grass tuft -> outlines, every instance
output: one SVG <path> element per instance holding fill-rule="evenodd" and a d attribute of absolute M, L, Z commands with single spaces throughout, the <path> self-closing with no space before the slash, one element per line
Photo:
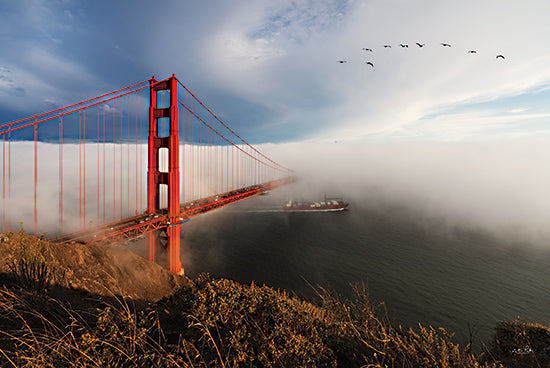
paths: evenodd
<path fill-rule="evenodd" d="M 9 234 L 8 239 L 14 239 L 16 248 L 13 253 L 14 257 L 8 265 L 17 283 L 26 290 L 31 290 L 35 292 L 45 292 L 50 285 L 56 284 L 62 279 L 62 275 L 56 272 L 55 263 L 52 255 L 43 239 L 27 235 L 22 226 L 17 235 Z"/>

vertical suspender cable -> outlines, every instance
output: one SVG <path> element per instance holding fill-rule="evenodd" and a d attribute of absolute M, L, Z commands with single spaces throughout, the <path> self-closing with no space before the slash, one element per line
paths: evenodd
<path fill-rule="evenodd" d="M 37 236 L 37 184 L 38 170 L 37 163 L 38 165 L 37 158 L 37 126 L 35 123 L 34 128 L 34 235 Z"/>
<path fill-rule="evenodd" d="M 5 191 L 6 184 L 5 161 L 6 163 L 5 155 L 6 157 L 5 140 L 5 134 L 2 134 L 3 142 L 3 171 L 3 176 L 2 174 L 3 182 L 2 190 L 3 192 L 3 217 L 2 215 L 3 223 L 3 232 L 7 231 L 5 225 L 6 223 L 5 219 L 6 215 L 6 195 L 5 197 L 6 189 Z"/>
<path fill-rule="evenodd" d="M 135 110 L 135 124 L 134 128 L 135 138 L 134 148 L 135 154 L 135 175 L 134 173 L 135 181 L 135 214 L 137 217 L 138 213 L 139 204 L 138 191 L 138 138 L 138 97 L 139 97 L 137 93 L 135 93 L 135 100 L 134 104 Z"/>
<path fill-rule="evenodd" d="M 208 185 L 207 166 L 207 155 L 206 151 L 207 147 L 207 135 L 206 126 L 203 124 L 201 124 L 201 152 L 202 160 L 201 158 L 202 166 L 202 172 L 201 179 L 202 177 L 201 186 L 201 198 L 206 197 L 206 190 Z"/>
<path fill-rule="evenodd" d="M 204 190 L 207 184 L 206 178 L 205 161 L 206 163 L 205 156 L 205 126 L 202 122 L 200 125 L 200 149 L 201 161 L 200 159 L 201 167 L 201 172 L 200 176 L 201 180 L 200 190 L 200 197 L 203 198 L 205 197 Z"/>
<path fill-rule="evenodd" d="M 113 139 L 112 139 L 113 161 L 113 196 L 112 200 L 113 206 L 112 221 L 115 221 L 116 215 L 116 143 L 116 116 L 115 112 L 116 108 L 116 100 L 113 100 L 113 129 L 112 133 Z"/>
<path fill-rule="evenodd" d="M 83 114 L 83 148 L 82 146 L 83 152 L 83 200 L 82 204 L 83 208 L 83 226 L 85 230 L 86 228 L 86 110 L 82 110 Z"/>
<path fill-rule="evenodd" d="M 206 197 L 210 196 L 214 194 L 212 190 L 212 176 L 213 174 L 211 170 L 211 165 L 213 156 L 212 155 L 212 148 L 211 139 L 212 137 L 209 126 L 205 123 L 204 126 L 204 166 L 205 164 L 204 173 L 204 181 L 205 195 Z"/>
<path fill-rule="evenodd" d="M 63 235 L 63 118 L 62 115 L 59 119 L 59 236 Z"/>
<path fill-rule="evenodd" d="M 215 194 L 220 192 L 220 183 L 218 175 L 219 174 L 218 169 L 219 156 L 218 143 L 218 137 L 213 135 L 213 151 L 214 161 L 213 165 L 214 175 L 214 182 L 215 186 L 214 190 Z"/>
<path fill-rule="evenodd" d="M 123 217 L 123 102 L 121 97 L 120 104 L 120 140 L 119 144 L 120 148 L 120 218 L 122 221 Z"/>
<path fill-rule="evenodd" d="M 197 198 L 201 197 L 201 188 L 202 176 L 201 178 L 202 172 L 202 168 L 201 157 L 202 159 L 201 150 L 201 143 L 202 123 L 199 121 L 197 121 L 197 159 L 196 157 L 197 162 L 196 183 L 197 187 L 196 185 Z"/>
<path fill-rule="evenodd" d="M 128 95 L 127 98 L 127 107 L 128 111 L 127 126 L 127 178 L 127 209 L 126 216 L 130 216 L 130 95 Z"/>
<path fill-rule="evenodd" d="M 190 118 L 190 132 L 191 130 L 190 140 L 191 144 L 190 149 L 190 159 L 189 163 L 190 169 L 190 193 L 191 197 L 190 200 L 194 200 L 194 182 L 195 178 L 194 169 L 194 149 L 195 145 L 194 132 L 194 123 L 193 125 L 194 118 L 192 115 Z"/>
<path fill-rule="evenodd" d="M 142 99 L 138 91 L 139 107 L 139 169 L 143 168 L 142 161 L 143 154 L 142 153 L 142 146 L 143 148 L 142 139 L 143 135 L 142 134 L 142 105 L 141 103 Z M 143 179 L 143 175 L 139 174 L 139 207 L 140 211 L 143 210 L 142 200 L 143 196 L 142 185 Z"/>
<path fill-rule="evenodd" d="M 213 181 L 212 172 L 212 146 L 210 140 L 212 137 L 212 132 L 206 126 L 205 129 L 208 137 L 207 138 L 207 144 L 206 148 L 207 148 L 208 170 L 208 185 L 207 187 L 208 191 L 207 196 L 211 196 L 213 194 L 212 191 L 212 179 Z"/>
<path fill-rule="evenodd" d="M 8 203 L 11 204 L 11 132 L 9 132 L 8 135 Z M 8 228 L 11 228 L 11 214 L 8 214 Z"/>
<path fill-rule="evenodd" d="M 229 142 L 225 142 L 225 159 L 226 163 L 224 171 L 225 171 L 225 192 L 227 192 L 230 190 L 229 181 Z"/>
<path fill-rule="evenodd" d="M 100 219 L 100 110 L 99 106 L 96 107 L 97 117 L 97 140 L 96 144 L 97 150 L 97 157 L 96 161 L 97 169 L 96 179 L 97 183 L 96 182 L 97 192 L 97 225 L 101 224 Z"/>
<path fill-rule="evenodd" d="M 186 203 L 185 179 L 186 175 L 184 175 L 185 169 L 186 171 L 185 158 L 185 110 L 181 108 L 181 119 L 179 120 L 180 128 L 179 126 L 180 136 L 181 153 L 180 156 L 180 187 L 181 191 L 180 196 L 180 203 Z M 185 95 L 183 95 L 183 100 L 185 103 Z"/>
<path fill-rule="evenodd" d="M 209 141 L 209 154 L 210 170 L 209 168 L 210 174 L 210 178 L 211 176 L 210 183 L 211 183 L 209 191 L 210 191 L 209 195 L 212 195 L 216 193 L 215 187 L 214 166 L 215 153 L 214 148 L 214 143 L 213 145 L 214 138 L 213 133 L 209 128 L 209 136 L 210 134 Z"/>
<path fill-rule="evenodd" d="M 106 125 L 105 110 L 105 103 L 103 103 L 103 161 L 103 181 L 102 185 L 103 195 L 103 219 L 102 223 L 106 223 L 106 176 L 105 178 L 106 170 L 106 134 L 105 129 Z"/>
<path fill-rule="evenodd" d="M 181 123 L 180 143 L 181 147 L 180 164 L 181 176 L 180 181 L 181 191 L 182 189 L 180 201 L 182 204 L 187 202 L 187 196 L 186 198 L 187 193 L 186 180 L 187 176 L 186 149 L 186 141 L 185 110 L 181 108 L 181 120 L 180 125 Z"/>
<path fill-rule="evenodd" d="M 81 115 L 81 111 L 79 111 L 79 218 L 81 228 L 82 226 L 82 172 L 81 168 L 82 162 L 81 142 L 82 130 Z"/>
<path fill-rule="evenodd" d="M 213 166 L 213 174 L 214 180 L 213 178 L 214 187 L 213 189 L 214 193 L 219 193 L 220 191 L 219 185 L 218 170 L 219 153 L 217 144 L 218 142 L 218 137 L 213 134 L 212 137 Z"/>

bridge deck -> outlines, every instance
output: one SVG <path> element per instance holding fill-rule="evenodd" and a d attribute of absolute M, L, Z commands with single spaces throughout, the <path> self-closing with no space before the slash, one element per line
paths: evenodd
<path fill-rule="evenodd" d="M 52 243 L 90 243 L 94 242 L 109 243 L 113 243 L 138 237 L 151 231 L 178 225 L 193 217 L 266 192 L 274 189 L 278 187 L 295 181 L 295 178 L 291 177 L 284 179 L 246 187 L 204 198 L 185 203 L 180 206 L 179 222 L 171 224 L 165 209 L 158 213 L 148 214 L 146 213 L 118 221 L 64 235 L 49 239 Z"/>

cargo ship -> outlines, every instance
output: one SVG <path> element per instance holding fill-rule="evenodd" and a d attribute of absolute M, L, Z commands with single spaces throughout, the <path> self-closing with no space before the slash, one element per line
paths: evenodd
<path fill-rule="evenodd" d="M 344 202 L 342 198 L 328 198 L 326 196 L 324 201 L 311 202 L 307 202 L 290 200 L 283 205 L 283 209 L 288 211 L 311 212 L 328 212 L 343 211 L 347 209 L 349 205 L 349 203 Z"/>

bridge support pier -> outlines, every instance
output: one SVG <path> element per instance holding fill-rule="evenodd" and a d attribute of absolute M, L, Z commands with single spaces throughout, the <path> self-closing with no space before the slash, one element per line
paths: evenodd
<path fill-rule="evenodd" d="M 178 80 L 173 76 L 164 81 L 158 83 L 153 77 L 150 82 L 149 128 L 148 143 L 147 201 L 147 210 L 150 215 L 162 211 L 160 199 L 161 185 L 167 186 L 168 204 L 167 208 L 169 221 L 168 227 L 149 233 L 148 245 L 149 261 L 156 262 L 156 252 L 161 246 L 167 248 L 168 256 L 168 267 L 170 271 L 177 272 L 181 271 L 180 252 L 180 193 L 179 150 L 179 121 L 178 98 Z M 160 171 L 159 153 L 160 149 L 168 149 L 168 171 Z M 160 118 L 167 118 L 169 122 L 169 136 L 159 137 L 159 122 Z M 158 91 L 169 91 L 169 107 L 158 107 L 158 95 Z"/>

